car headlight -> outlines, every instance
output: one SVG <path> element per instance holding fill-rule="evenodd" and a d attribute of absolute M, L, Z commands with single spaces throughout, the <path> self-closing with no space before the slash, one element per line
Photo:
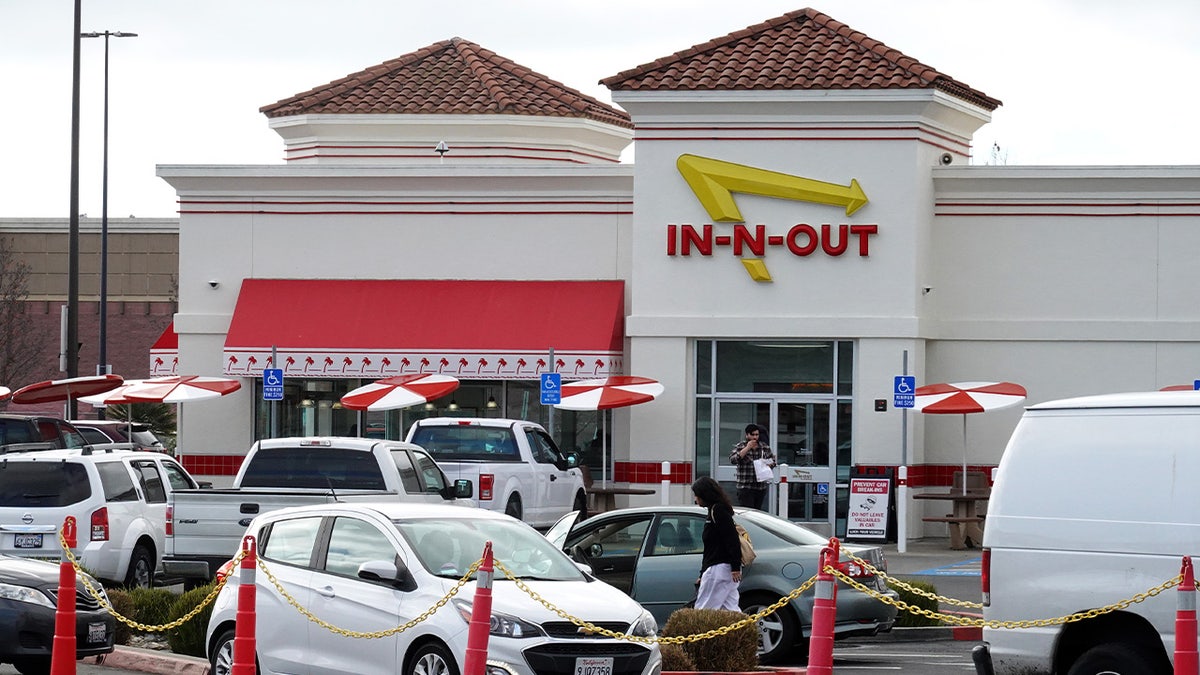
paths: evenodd
<path fill-rule="evenodd" d="M 657 634 L 657 623 L 653 616 L 647 611 L 643 611 L 637 622 L 632 627 L 631 634 L 636 637 L 654 638 Z"/>
<path fill-rule="evenodd" d="M 27 587 L 0 583 L 0 598 L 44 606 L 55 610 L 55 605 L 47 595 L 38 589 Z"/>
<path fill-rule="evenodd" d="M 542 636 L 543 632 L 536 624 L 505 613 L 493 611 L 490 617 L 490 625 L 489 634 L 493 636 L 506 637 L 519 639 Z M 454 599 L 453 602 L 459 614 L 469 625 L 472 617 L 472 603 L 464 600 Z"/>

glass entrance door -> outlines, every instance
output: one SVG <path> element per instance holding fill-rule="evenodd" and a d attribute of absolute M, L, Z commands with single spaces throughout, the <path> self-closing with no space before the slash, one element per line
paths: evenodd
<path fill-rule="evenodd" d="M 829 451 L 832 426 L 830 401 L 801 397 L 768 397 L 717 398 L 712 464 L 716 468 L 715 477 L 723 483 L 731 485 L 736 481 L 736 468 L 729 462 L 729 455 L 734 445 L 743 439 L 745 426 L 754 422 L 767 430 L 767 437 L 780 465 L 788 464 L 788 519 L 806 523 L 824 533 L 833 533 L 835 509 L 831 508 L 836 457 Z M 779 514 L 778 484 L 772 486 L 768 496 L 768 511 Z"/>

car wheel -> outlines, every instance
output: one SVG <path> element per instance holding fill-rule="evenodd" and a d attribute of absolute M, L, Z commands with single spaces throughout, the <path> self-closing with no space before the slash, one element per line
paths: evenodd
<path fill-rule="evenodd" d="M 231 628 L 222 632 L 214 644 L 210 657 L 211 675 L 230 675 L 233 667 L 233 651 L 235 636 L 235 630 Z"/>
<path fill-rule="evenodd" d="M 522 518 L 522 507 L 520 497 L 515 494 L 509 498 L 505 508 L 505 514 L 510 516 L 519 520 Z"/>
<path fill-rule="evenodd" d="M 572 510 L 580 512 L 577 522 L 581 522 L 587 518 L 587 501 L 586 492 L 581 491 L 576 494 L 573 505 Z"/>
<path fill-rule="evenodd" d="M 458 675 L 459 671 L 454 659 L 447 648 L 439 643 L 427 643 L 419 648 L 414 654 L 410 662 L 410 667 L 405 675 Z"/>
<path fill-rule="evenodd" d="M 151 588 L 153 584 L 154 568 L 154 560 L 149 550 L 144 545 L 137 545 L 132 553 L 127 574 L 124 585 L 130 588 Z"/>
<path fill-rule="evenodd" d="M 779 663 L 791 654 L 797 640 L 798 628 L 798 621 L 790 609 L 786 606 L 758 620 L 756 624 L 759 638 L 759 658 L 762 663 Z M 742 599 L 742 611 L 748 615 L 757 614 L 775 601 L 767 601 L 758 597 L 751 596 Z"/>
<path fill-rule="evenodd" d="M 1156 659 L 1137 646 L 1119 644 L 1103 644 L 1087 650 L 1069 669 L 1068 675 L 1157 675 L 1162 672 L 1170 672 L 1170 665 L 1164 662 L 1159 666 Z"/>
<path fill-rule="evenodd" d="M 27 657 L 12 660 L 12 664 L 17 671 L 23 675 L 49 675 L 51 671 L 51 657 Z"/>

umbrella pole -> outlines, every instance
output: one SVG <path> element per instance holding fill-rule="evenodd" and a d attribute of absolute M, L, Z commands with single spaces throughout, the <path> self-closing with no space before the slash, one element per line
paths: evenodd
<path fill-rule="evenodd" d="M 962 490 L 964 495 L 966 494 L 968 481 L 967 478 L 967 436 L 966 430 L 967 424 L 967 415 L 963 414 L 963 471 Z"/>
<path fill-rule="evenodd" d="M 602 486 L 607 484 L 607 463 L 609 439 L 607 433 L 607 410 L 600 410 L 602 421 Z"/>

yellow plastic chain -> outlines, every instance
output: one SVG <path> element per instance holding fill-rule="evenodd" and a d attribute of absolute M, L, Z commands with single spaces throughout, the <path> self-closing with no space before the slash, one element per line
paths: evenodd
<path fill-rule="evenodd" d="M 68 546 L 64 536 L 60 529 L 59 542 L 69 561 L 90 595 L 95 599 L 102 608 L 113 616 L 116 620 L 142 632 L 162 632 L 176 628 L 190 620 L 200 613 L 207 605 L 213 602 L 227 581 L 228 577 L 218 582 L 210 593 L 191 611 L 171 623 L 155 625 L 142 624 L 118 613 L 108 601 L 95 588 Z M 244 550 L 239 552 L 234 559 L 234 566 L 238 564 L 245 555 Z"/>
<path fill-rule="evenodd" d="M 827 566 L 826 570 L 849 585 L 887 604 L 895 606 L 900 610 L 952 624 L 963 626 L 1012 629 L 1053 626 L 1096 617 L 1126 608 L 1133 604 L 1142 602 L 1180 584 L 1182 580 L 1182 575 L 1177 575 L 1157 586 L 1134 596 L 1100 608 L 1096 608 L 1059 617 L 1029 620 L 1001 621 L 945 614 L 911 605 L 899 599 L 895 599 L 867 587 L 831 566 Z"/>
<path fill-rule="evenodd" d="M 939 601 L 940 603 L 976 609 L 982 609 L 982 603 L 956 599 L 937 595 L 926 590 L 915 587 L 904 581 L 880 571 L 871 564 L 847 551 L 841 551 L 851 560 L 860 565 L 869 572 L 896 586 L 900 587 L 914 594 Z"/>

